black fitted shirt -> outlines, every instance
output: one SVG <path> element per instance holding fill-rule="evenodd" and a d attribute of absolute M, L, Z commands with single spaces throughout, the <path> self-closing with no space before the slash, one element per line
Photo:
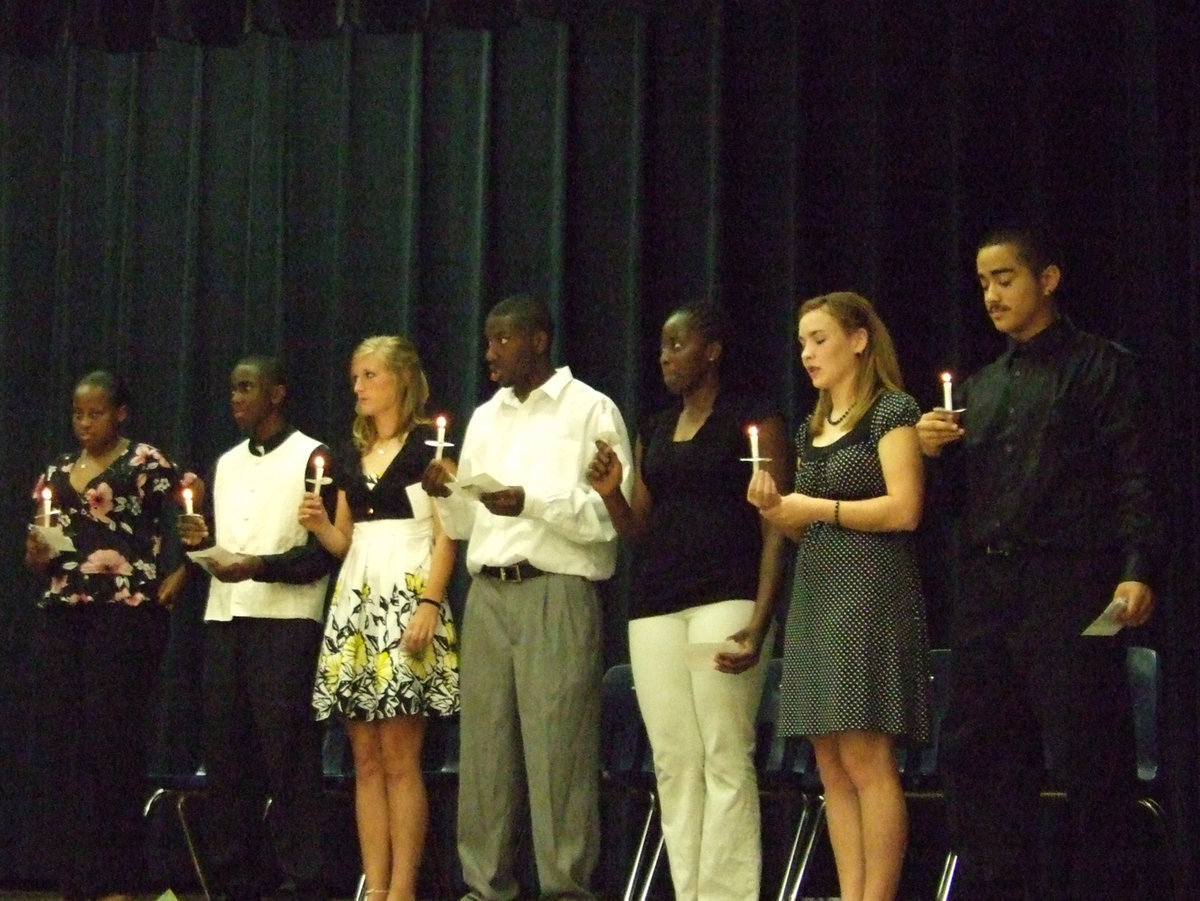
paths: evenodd
<path fill-rule="evenodd" d="M 649 418 L 638 435 L 643 446 L 641 476 L 652 498 L 647 533 L 635 550 L 634 591 L 630 603 L 629 618 L 673 613 L 697 605 L 725 599 L 756 599 L 762 546 L 761 526 L 757 510 L 746 501 L 746 490 L 751 474 L 750 464 L 739 459 L 749 455 L 748 426 L 780 414 L 764 401 L 723 390 L 718 394 L 708 418 L 689 441 L 672 440 L 681 407 L 677 405 Z"/>
<path fill-rule="evenodd" d="M 1078 329 L 1066 319 L 1060 319 L 1026 343 L 1011 342 L 1005 353 L 966 381 L 962 394 L 964 439 L 943 454 L 961 493 L 964 535 L 969 550 L 1010 547 L 1115 555 L 1122 579 L 1153 583 L 1161 558 L 1162 534 L 1151 489 L 1153 466 L 1142 434 L 1153 420 L 1142 408 L 1134 357 L 1118 345 Z"/>

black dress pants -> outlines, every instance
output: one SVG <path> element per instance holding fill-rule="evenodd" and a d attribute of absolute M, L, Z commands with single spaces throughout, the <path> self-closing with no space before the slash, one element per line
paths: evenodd
<path fill-rule="evenodd" d="M 1138 898 L 1139 876 L 1134 836 L 1136 763 L 1124 644 L 1116 638 L 1080 637 L 1081 620 L 1104 609 L 1117 582 L 1073 560 L 977 558 L 964 567 L 964 585 L 971 621 L 958 621 L 952 659 L 951 702 L 943 736 L 952 844 L 961 857 L 954 890 L 955 901 L 1010 901 L 1042 897 L 1039 882 L 1040 791 L 1047 784 L 1067 791 L 1067 845 L 1050 851 L 1056 865 L 1066 868 L 1071 901 Z"/>
<path fill-rule="evenodd" d="M 268 892 L 271 869 L 263 858 L 269 843 L 282 878 L 294 886 L 296 898 L 322 900 L 322 827 L 325 820 L 322 788 L 321 731 L 310 705 L 322 624 L 306 619 L 235 618 L 228 622 L 206 622 L 205 677 L 205 759 L 208 789 L 206 855 L 213 887 L 236 901 L 256 901 Z M 269 820 L 264 825 L 263 812 L 268 796 L 272 804 Z"/>
<path fill-rule="evenodd" d="M 161 662 L 168 631 L 168 611 L 150 603 L 131 608 L 123 604 L 96 603 L 54 607 L 40 611 L 34 646 L 38 677 L 31 701 L 47 758 L 45 771 L 53 775 L 45 789 L 55 831 L 51 844 L 57 857 L 61 893 L 68 899 L 92 898 L 111 893 L 138 891 L 146 869 L 142 807 L 148 795 L 147 758 L 151 706 L 156 697 Z"/>

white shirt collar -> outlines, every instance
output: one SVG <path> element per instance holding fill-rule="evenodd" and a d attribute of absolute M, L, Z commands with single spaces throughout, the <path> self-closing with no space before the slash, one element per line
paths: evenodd
<path fill-rule="evenodd" d="M 552 375 L 543 383 L 532 390 L 526 400 L 534 397 L 538 392 L 542 392 L 552 399 L 557 399 L 573 377 L 568 366 L 563 366 L 555 369 Z M 512 406 L 518 406 L 522 404 L 511 387 L 500 388 L 498 392 L 500 403 Z"/>

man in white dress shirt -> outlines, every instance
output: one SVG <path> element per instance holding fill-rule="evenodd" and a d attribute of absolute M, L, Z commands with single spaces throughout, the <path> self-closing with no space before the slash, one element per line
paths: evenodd
<path fill-rule="evenodd" d="M 513 852 L 524 799 L 528 800 L 540 898 L 592 898 L 591 877 L 599 852 L 598 785 L 602 630 L 600 601 L 594 584 L 613 575 L 617 537 L 601 498 L 589 487 L 584 474 L 600 437 L 615 448 L 631 474 L 629 436 L 614 402 L 550 362 L 553 324 L 546 302 L 529 296 L 513 296 L 494 306 L 485 322 L 486 362 L 499 390 L 473 413 L 465 434 L 456 478 L 461 485 L 482 474 L 506 486 L 477 496 L 454 488 L 453 463 L 432 461 L 422 482 L 435 498 L 448 535 L 468 541 L 466 564 L 472 576 L 462 631 L 460 685 L 462 706 L 458 847 L 469 900 L 510 901 L 519 895 Z"/>

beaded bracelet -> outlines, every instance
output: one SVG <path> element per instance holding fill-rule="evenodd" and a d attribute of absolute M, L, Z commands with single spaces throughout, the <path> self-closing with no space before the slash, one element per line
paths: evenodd
<path fill-rule="evenodd" d="M 835 502 L 833 521 L 833 525 L 840 527 L 840 499 L 836 499 Z"/>

